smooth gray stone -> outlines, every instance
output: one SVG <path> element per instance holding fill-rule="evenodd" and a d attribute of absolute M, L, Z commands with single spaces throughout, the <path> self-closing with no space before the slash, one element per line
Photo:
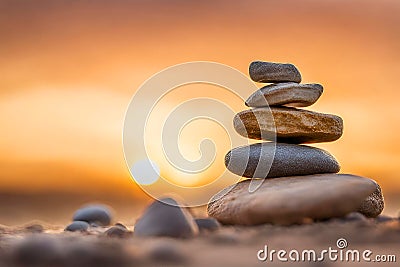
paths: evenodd
<path fill-rule="evenodd" d="M 181 238 L 186 238 L 194 236 L 198 233 L 198 228 L 191 215 L 185 208 L 181 208 L 175 200 L 170 197 L 154 201 L 150 206 L 148 206 L 141 218 L 137 222 L 134 229 L 134 236 L 165 236 Z"/>
<path fill-rule="evenodd" d="M 270 180 L 266 180 L 259 186 L 257 190 L 250 192 L 250 186 L 251 180 L 245 180 L 224 189 L 210 199 L 207 209 L 208 215 L 215 218 L 222 224 L 253 225 L 268 223 L 285 225 L 302 223 L 310 220 L 319 220 L 345 216 L 347 214 L 357 209 L 362 201 L 375 190 L 375 182 L 370 179 L 352 175 L 340 174 L 319 174 L 317 175 L 285 177 Z"/>
<path fill-rule="evenodd" d="M 105 226 L 110 225 L 111 221 L 112 221 L 112 217 L 110 209 L 107 206 L 103 205 L 88 205 L 76 211 L 73 217 L 73 221 L 85 221 L 89 223 L 94 223 L 101 226 Z"/>
<path fill-rule="evenodd" d="M 65 228 L 65 231 L 76 232 L 74 231 L 79 231 L 83 232 L 88 230 L 90 226 L 87 222 L 83 221 L 74 221 Z"/>
<path fill-rule="evenodd" d="M 250 64 L 249 69 L 249 73 L 252 80 L 256 82 L 270 83 L 279 82 L 292 82 L 301 83 L 301 75 L 297 68 L 293 64 L 283 63 L 275 63 L 269 62 L 255 61 Z"/>
<path fill-rule="evenodd" d="M 200 232 L 205 232 L 218 230 L 220 228 L 220 224 L 219 223 L 216 219 L 212 218 L 196 218 L 195 221 L 198 227 Z"/>
<path fill-rule="evenodd" d="M 323 92 L 323 87 L 319 84 L 300 84 L 291 82 L 289 83 L 284 83 L 272 84 L 265 86 L 261 88 L 255 92 L 246 100 L 245 104 L 250 107 L 278 106 L 299 107 L 306 107 L 311 105 L 315 103 L 319 98 Z"/>
<path fill-rule="evenodd" d="M 370 218 L 374 218 L 381 214 L 384 208 L 384 200 L 380 186 L 376 183 L 376 188 L 374 192 L 364 200 L 358 210 L 358 212 L 359 212 Z"/>
<path fill-rule="evenodd" d="M 323 173 L 336 173 L 340 170 L 340 166 L 334 157 L 326 151 L 316 148 L 303 145 L 299 145 L 280 143 L 264 142 L 235 148 L 228 152 L 225 157 L 225 164 L 228 170 L 237 175 L 250 178 L 269 178 L 302 175 L 307 175 Z"/>

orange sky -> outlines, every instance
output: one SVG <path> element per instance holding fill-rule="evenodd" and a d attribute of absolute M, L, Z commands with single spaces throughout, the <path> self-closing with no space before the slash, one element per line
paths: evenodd
<path fill-rule="evenodd" d="M 300 69 L 304 82 L 317 82 L 324 85 L 325 91 L 321 98 L 311 109 L 341 115 L 345 122 L 344 136 L 334 143 L 317 145 L 329 150 L 341 163 L 342 171 L 368 176 L 377 180 L 388 194 L 400 192 L 400 180 L 398 176 L 400 115 L 398 104 L 400 93 L 397 79 L 400 72 L 400 2 L 393 0 L 367 1 L 319 1 L 315 0 L 299 1 L 161 1 L 104 1 L 42 1 L 0 0 L 0 122 L 1 128 L 0 151 L 0 191 L 23 192 L 42 192 L 52 190 L 71 192 L 97 192 L 118 195 L 122 192 L 140 197 L 142 193 L 130 179 L 122 154 L 122 132 L 124 113 L 134 92 L 148 77 L 166 67 L 188 61 L 214 61 L 229 65 L 247 74 L 248 64 L 254 60 L 292 62 Z M 203 94 L 212 93 L 212 89 L 205 89 Z"/>

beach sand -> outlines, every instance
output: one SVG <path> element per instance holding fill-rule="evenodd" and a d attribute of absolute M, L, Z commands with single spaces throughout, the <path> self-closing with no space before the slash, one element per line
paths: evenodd
<path fill-rule="evenodd" d="M 268 250 L 286 250 L 288 254 L 291 250 L 297 250 L 301 254 L 303 250 L 315 250 L 318 256 L 322 250 L 331 248 L 340 251 L 337 246 L 337 240 L 344 237 L 348 246 L 342 251 L 358 250 L 361 256 L 364 250 L 372 250 L 370 258 L 374 260 L 376 255 L 395 255 L 398 261 L 400 246 L 400 223 L 398 219 L 379 223 L 372 219 L 356 219 L 352 221 L 340 219 L 333 219 L 326 221 L 302 225 L 284 226 L 264 225 L 248 227 L 230 226 L 222 226 L 218 231 L 203 233 L 196 237 L 188 239 L 177 239 L 162 237 L 138 238 L 130 234 L 123 238 L 109 237 L 104 233 L 108 227 L 95 227 L 85 233 L 75 233 L 64 232 L 62 227 L 37 223 L 16 227 L 0 226 L 0 267 L 29 266 L 142 266 L 226 266 L 234 267 L 249 266 L 284 266 L 295 263 L 299 266 L 346 266 L 350 264 L 357 266 L 365 266 L 366 262 L 346 262 L 338 260 L 332 262 L 326 254 L 325 260 L 320 262 L 308 261 L 304 262 L 281 262 L 277 259 L 275 253 L 273 260 L 260 261 L 257 257 L 258 252 L 268 246 Z M 369 262 L 370 266 L 397 266 L 398 263 L 386 263 Z M 135 230 L 128 225 L 130 231 Z"/>

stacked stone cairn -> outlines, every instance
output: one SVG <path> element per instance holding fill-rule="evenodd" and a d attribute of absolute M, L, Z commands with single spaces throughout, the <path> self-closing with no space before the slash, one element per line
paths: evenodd
<path fill-rule="evenodd" d="M 225 157 L 225 164 L 228 170 L 237 175 L 248 178 L 219 192 L 210 200 L 207 210 L 209 215 L 224 224 L 253 225 L 267 223 L 289 225 L 341 217 L 353 212 L 358 212 L 367 217 L 377 217 L 382 211 L 384 206 L 383 197 L 379 185 L 371 179 L 348 174 L 336 174 L 340 169 L 338 162 L 330 153 L 321 149 L 301 144 L 326 142 L 331 142 L 340 138 L 343 132 L 343 121 L 339 116 L 314 112 L 298 108 L 310 106 L 318 100 L 324 90 L 321 84 L 301 84 L 301 74 L 294 65 L 256 61 L 250 64 L 249 73 L 253 81 L 268 84 L 252 94 L 245 103 L 250 109 L 237 113 L 233 121 L 235 129 L 239 134 L 247 138 L 266 141 L 232 149 Z M 255 181 L 256 188 L 251 190 L 250 185 Z"/>

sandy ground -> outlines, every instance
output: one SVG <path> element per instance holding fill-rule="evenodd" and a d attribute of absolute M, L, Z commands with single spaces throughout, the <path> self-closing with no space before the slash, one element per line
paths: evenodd
<path fill-rule="evenodd" d="M 190 239 L 176 239 L 160 237 L 144 238 L 137 238 L 129 234 L 123 238 L 111 237 L 104 235 L 107 228 L 99 227 L 93 228 L 87 233 L 66 233 L 59 227 L 47 225 L 31 225 L 16 227 L 0 226 L 0 267 L 29 266 L 87 266 L 106 267 L 111 266 L 227 266 L 233 267 L 252 266 L 287 266 L 294 263 L 298 266 L 397 266 L 400 259 L 400 224 L 399 220 L 378 223 L 374 219 L 349 221 L 333 219 L 332 220 L 304 225 L 284 226 L 265 225 L 249 227 L 225 226 L 214 232 L 202 233 L 198 236 Z M 326 254 L 323 262 L 281 262 L 275 257 L 272 262 L 268 258 L 265 262 L 258 260 L 257 253 L 267 245 L 269 250 L 298 250 L 301 256 L 302 250 L 315 250 L 318 256 L 322 250 L 331 248 L 340 251 L 337 246 L 337 241 L 340 237 L 346 239 L 348 246 L 341 251 L 358 250 L 361 256 L 364 250 L 371 250 L 370 260 L 374 260 L 376 255 L 392 255 L 396 257 L 397 263 L 381 262 L 351 262 L 331 261 Z"/>

